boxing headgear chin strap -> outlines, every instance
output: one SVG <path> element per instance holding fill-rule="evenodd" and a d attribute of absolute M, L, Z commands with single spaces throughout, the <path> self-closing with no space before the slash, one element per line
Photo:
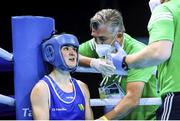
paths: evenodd
<path fill-rule="evenodd" d="M 62 55 L 61 51 L 60 51 L 62 47 L 66 45 L 70 45 L 76 48 L 77 48 L 77 53 L 78 53 L 79 47 L 79 43 L 77 38 L 74 35 L 70 34 L 63 34 L 59 35 L 55 35 L 51 38 L 43 43 L 42 46 L 42 53 L 44 61 L 48 62 L 49 63 L 54 66 L 55 66 L 55 68 L 65 71 L 69 71 L 71 72 L 75 71 L 76 67 L 77 68 L 79 60 L 79 58 L 78 54 L 77 55 L 77 63 L 75 67 L 71 68 L 67 65 L 66 64 Z"/>

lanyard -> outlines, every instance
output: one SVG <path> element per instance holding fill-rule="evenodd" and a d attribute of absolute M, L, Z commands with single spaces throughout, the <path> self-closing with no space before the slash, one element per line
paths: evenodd
<path fill-rule="evenodd" d="M 105 86 L 109 80 L 109 77 L 107 76 L 105 76 L 101 82 L 100 85 L 100 87 L 105 87 Z M 119 79 L 118 80 L 118 84 L 120 84 L 122 80 L 122 76 L 116 75 L 112 82 L 113 84 L 115 82 L 118 77 Z"/>

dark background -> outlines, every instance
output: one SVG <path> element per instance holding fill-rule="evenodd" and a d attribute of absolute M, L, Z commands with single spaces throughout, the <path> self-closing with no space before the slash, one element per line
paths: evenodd
<path fill-rule="evenodd" d="M 78 38 L 80 43 L 81 43 L 91 38 L 89 25 L 89 21 L 92 16 L 98 11 L 104 8 L 111 8 L 118 9 L 122 13 L 126 30 L 126 33 L 130 34 L 132 37 L 139 38 L 145 38 L 149 35 L 146 28 L 148 21 L 150 17 L 150 10 L 148 6 L 148 0 L 67 0 L 51 1 L 53 0 L 45 1 L 36 1 L 17 1 L 13 3 L 10 1 L 6 1 L 6 3 L 1 3 L 0 6 L 0 47 L 12 53 L 11 24 L 11 17 L 14 16 L 28 15 L 41 16 L 51 17 L 55 19 L 55 25 L 56 29 L 59 33 L 63 32 L 75 34 Z M 97 74 L 83 74 L 77 73 L 72 75 L 79 79 L 80 79 L 87 83 L 89 87 L 91 95 L 91 98 L 98 98 L 97 88 L 101 79 L 101 75 Z M 13 72 L 9 71 L 5 72 L 0 72 L 0 94 L 7 95 L 14 95 L 14 91 Z M 93 107 L 95 118 L 101 116 L 102 112 L 102 107 Z M 15 118 L 13 114 L 10 113 L 11 117 L 0 114 L 0 119 L 11 119 Z"/>

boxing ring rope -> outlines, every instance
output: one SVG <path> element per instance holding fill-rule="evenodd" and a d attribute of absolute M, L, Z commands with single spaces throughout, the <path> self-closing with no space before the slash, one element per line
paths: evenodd
<path fill-rule="evenodd" d="M 13 70 L 13 54 L 8 52 L 9 51 L 3 50 L 5 49 L 0 48 L 0 72 L 11 71 Z"/>
<path fill-rule="evenodd" d="M 115 105 L 122 99 L 90 99 L 90 105 L 93 106 L 106 106 L 111 105 Z M 161 98 L 141 98 L 139 104 L 140 105 L 160 105 L 161 103 Z M 1 104 L 5 104 L 9 106 L 15 106 L 15 99 L 11 97 L 0 94 L 0 102 Z"/>
<path fill-rule="evenodd" d="M 11 97 L 0 94 L 0 103 L 3 104 L 10 106 L 15 106 L 15 99 Z"/>
<path fill-rule="evenodd" d="M 106 106 L 111 105 L 115 105 L 122 99 L 91 99 L 90 101 L 90 105 L 93 106 Z M 161 105 L 161 98 L 141 98 L 139 104 L 140 105 Z"/>
<path fill-rule="evenodd" d="M 101 73 L 96 70 L 96 69 L 88 67 L 78 66 L 75 72 L 84 73 Z M 116 71 L 116 74 L 122 75 L 126 75 L 128 74 L 124 71 Z"/>
<path fill-rule="evenodd" d="M 0 57 L 8 61 L 12 61 L 13 59 L 13 54 L 8 52 L 9 51 L 3 50 L 5 49 L 0 48 Z"/>

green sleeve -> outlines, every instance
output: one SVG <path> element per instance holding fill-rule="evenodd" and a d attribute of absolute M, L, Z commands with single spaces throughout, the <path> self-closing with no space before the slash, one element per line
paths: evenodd
<path fill-rule="evenodd" d="M 140 81 L 145 82 L 145 83 L 149 81 L 153 73 L 156 69 L 155 67 L 148 67 L 150 68 L 136 69 L 132 69 L 128 71 L 128 73 L 127 82 L 131 82 Z"/>
<path fill-rule="evenodd" d="M 95 49 L 94 39 L 92 39 L 90 40 L 85 42 L 80 45 L 79 49 L 79 53 L 82 55 L 87 57 L 98 58 L 98 56 Z"/>
<path fill-rule="evenodd" d="M 171 12 L 164 6 L 161 6 L 159 7 L 153 11 L 153 12 L 148 24 L 148 29 L 150 37 L 149 38 L 149 43 L 160 40 L 168 40 L 173 41 L 174 39 L 174 29 L 175 31 L 174 27 L 173 16 Z"/>
<path fill-rule="evenodd" d="M 146 82 L 151 78 L 153 71 L 154 69 L 155 71 L 155 67 L 148 67 L 150 68 L 136 69 L 132 69 L 128 71 L 128 77 L 126 78 L 128 82 L 141 81 Z M 124 48 L 127 53 L 128 54 L 132 54 L 137 52 L 143 49 L 146 45 L 141 42 L 138 41 L 127 34 L 124 34 L 125 43 L 124 44 Z"/>

